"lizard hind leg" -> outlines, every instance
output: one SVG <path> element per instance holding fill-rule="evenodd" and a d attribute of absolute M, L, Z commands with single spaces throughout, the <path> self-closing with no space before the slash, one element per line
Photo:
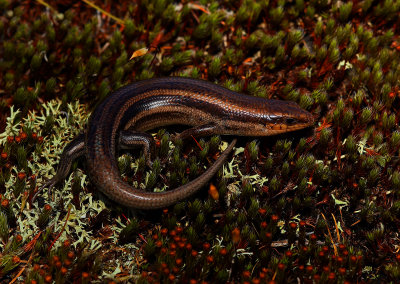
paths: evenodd
<path fill-rule="evenodd" d="M 120 132 L 119 137 L 119 141 L 118 145 L 120 149 L 130 149 L 142 146 L 144 153 L 146 164 L 149 168 L 152 168 L 151 156 L 154 152 L 155 145 L 153 137 L 149 134 L 144 132 L 138 132 L 128 129 L 130 130 L 124 130 Z"/>

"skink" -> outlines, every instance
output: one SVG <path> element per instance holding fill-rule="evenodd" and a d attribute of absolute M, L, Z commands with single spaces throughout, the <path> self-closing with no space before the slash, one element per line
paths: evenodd
<path fill-rule="evenodd" d="M 293 102 L 266 99 L 244 95 L 206 81 L 180 77 L 167 77 L 140 81 L 121 88 L 110 95 L 95 109 L 90 118 L 85 133 L 78 136 L 65 148 L 61 156 L 59 166 L 55 176 L 42 186 L 50 188 L 64 179 L 69 173 L 73 160 L 80 156 L 85 156 L 90 179 L 98 189 L 111 199 L 125 206 L 140 209 L 151 209 L 164 208 L 190 196 L 206 184 L 225 162 L 236 141 L 233 140 L 212 166 L 200 176 L 186 184 L 177 188 L 163 192 L 148 192 L 128 185 L 120 176 L 116 160 L 117 147 L 128 148 L 139 145 L 143 147 L 147 162 L 150 164 L 150 150 L 154 142 L 151 136 L 145 132 L 158 127 L 175 124 L 188 125 L 192 127 L 175 136 L 184 140 L 192 135 L 197 137 L 217 134 L 243 136 L 269 136 L 310 127 L 314 122 L 313 116 Z"/>

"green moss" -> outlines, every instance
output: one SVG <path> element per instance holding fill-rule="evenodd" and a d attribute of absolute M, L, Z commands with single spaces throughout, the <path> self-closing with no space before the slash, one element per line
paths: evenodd
<path fill-rule="evenodd" d="M 46 275 L 54 282 L 127 281 L 157 282 L 219 281 L 292 283 L 297 280 L 327 282 L 330 275 L 336 281 L 362 282 L 373 278 L 381 282 L 395 281 L 398 274 L 397 256 L 393 246 L 399 221 L 400 176 L 398 172 L 399 131 L 398 98 L 399 86 L 398 31 L 393 28 L 400 7 L 397 1 L 365 1 L 334 4 L 329 1 L 242 1 L 239 6 L 233 1 L 186 3 L 180 5 L 168 0 L 148 0 L 123 6 L 112 3 L 91 7 L 83 2 L 67 9 L 58 3 L 38 4 L 28 8 L 24 2 L 2 0 L 0 4 L 0 31 L 3 36 L 0 46 L 0 111 L 0 219 L 2 259 L 0 263 L 0 281 L 10 282 L 20 270 L 23 281 L 46 282 Z M 40 193 L 37 201 L 30 205 L 30 199 L 36 188 L 53 175 L 59 154 L 69 140 L 84 128 L 89 110 L 119 87 L 138 80 L 169 75 L 182 75 L 206 79 L 251 96 L 290 100 L 311 112 L 316 120 L 315 127 L 308 131 L 288 133 L 285 137 L 258 139 L 240 138 L 236 153 L 212 181 L 219 196 L 212 196 L 213 188 L 206 188 L 197 195 L 162 212 L 138 214 L 134 219 L 131 212 L 105 200 L 87 181 L 84 163 L 76 163 L 74 174 L 50 192 Z M 122 175 L 132 185 L 150 189 L 168 190 L 186 183 L 202 173 L 220 153 L 220 137 L 205 138 L 199 141 L 200 148 L 189 141 L 171 141 L 164 130 L 154 135 L 159 142 L 152 153 L 153 169 L 148 169 L 142 154 L 124 155 L 118 160 Z M 146 54 L 129 59 L 132 53 L 142 48 L 149 48 Z M 72 261 L 64 275 L 57 265 L 59 261 L 63 267 L 66 260 Z M 111 255 L 113 261 L 101 261 L 96 255 Z M 52 209 L 46 216 L 43 205 L 48 203 Z M 28 261 L 30 253 L 38 256 Z"/>

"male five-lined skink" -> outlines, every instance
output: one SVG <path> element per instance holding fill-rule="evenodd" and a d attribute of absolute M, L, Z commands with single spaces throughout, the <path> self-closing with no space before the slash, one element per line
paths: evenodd
<path fill-rule="evenodd" d="M 111 199 L 125 206 L 140 209 L 154 209 L 166 207 L 186 198 L 204 186 L 221 167 L 236 143 L 235 138 L 216 161 L 199 177 L 177 188 L 163 192 L 148 192 L 128 185 L 119 174 L 116 158 L 117 147 L 127 148 L 139 145 L 143 147 L 147 163 L 150 164 L 150 150 L 154 142 L 152 137 L 144 131 L 167 125 L 178 124 L 193 126 L 175 137 L 185 139 L 192 135 L 197 137 L 216 134 L 246 136 L 269 136 L 310 127 L 314 122 L 313 116 L 293 102 L 266 99 L 244 95 L 206 81 L 179 77 L 167 77 L 140 81 L 121 88 L 110 95 L 95 109 L 90 118 L 85 133 L 76 137 L 63 151 L 56 175 L 42 186 L 50 188 L 64 179 L 69 173 L 73 160 L 80 156 L 85 156 L 90 179 L 98 189 Z"/>

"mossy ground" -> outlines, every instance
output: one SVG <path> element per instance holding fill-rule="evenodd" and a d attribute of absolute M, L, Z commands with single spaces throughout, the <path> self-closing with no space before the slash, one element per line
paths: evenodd
<path fill-rule="evenodd" d="M 0 282 L 52 283 L 126 282 L 255 283 L 358 283 L 376 280 L 395 283 L 400 280 L 400 192 L 399 133 L 400 81 L 400 1 L 327 1 L 323 0 L 301 1 L 172 1 L 166 0 L 118 1 L 22 1 L 0 0 L 0 249 Z M 53 175 L 61 150 L 84 126 L 93 107 L 113 90 L 136 80 L 171 75 L 202 78 L 250 95 L 294 101 L 312 113 L 316 121 L 315 129 L 263 139 L 241 138 L 233 158 L 202 193 L 167 209 L 149 212 L 135 212 L 112 203 L 96 191 L 86 177 L 84 161 L 75 162 L 73 174 L 49 194 L 46 190 L 32 203 L 32 196 L 44 181 Z M 140 153 L 124 154 L 119 158 L 120 169 L 127 182 L 145 188 L 171 188 L 184 183 L 202 173 L 220 151 L 221 140 L 229 141 L 229 137 L 214 137 L 172 144 L 166 131 L 160 130 L 154 135 L 158 143 L 153 170 L 147 169 Z"/>

